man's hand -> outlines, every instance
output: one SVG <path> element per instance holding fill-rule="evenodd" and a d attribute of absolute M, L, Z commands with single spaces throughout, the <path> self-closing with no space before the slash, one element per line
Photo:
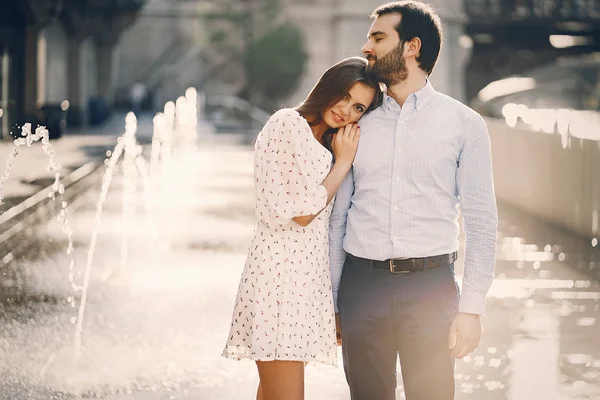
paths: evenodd
<path fill-rule="evenodd" d="M 448 347 L 450 351 L 451 356 L 460 359 L 469 354 L 478 347 L 481 339 L 482 331 L 480 316 L 475 314 L 458 313 L 451 326 L 450 330 Z"/>
<path fill-rule="evenodd" d="M 340 346 L 342 345 L 341 326 L 340 316 L 339 313 L 335 313 L 336 331 L 336 333 L 337 345 Z"/>

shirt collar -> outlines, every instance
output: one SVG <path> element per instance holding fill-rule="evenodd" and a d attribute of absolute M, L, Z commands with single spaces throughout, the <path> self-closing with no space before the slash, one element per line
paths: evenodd
<path fill-rule="evenodd" d="M 419 90 L 409 95 L 405 104 L 412 104 L 415 109 L 420 112 L 424 107 L 437 93 L 433 87 L 428 78 L 425 85 Z M 384 103 L 388 111 L 399 110 L 400 107 L 395 100 L 391 97 L 384 93 Z"/>
<path fill-rule="evenodd" d="M 400 107 L 394 99 L 385 93 L 383 94 L 384 98 L 383 103 L 385 107 L 386 111 L 400 111 Z"/>

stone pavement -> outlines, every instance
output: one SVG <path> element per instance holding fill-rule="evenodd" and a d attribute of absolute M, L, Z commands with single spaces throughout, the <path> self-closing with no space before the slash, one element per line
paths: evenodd
<path fill-rule="evenodd" d="M 231 313 L 246 250 L 254 230 L 252 156 L 248 147 L 202 142 L 198 153 L 182 155 L 173 165 L 163 190 L 146 202 L 139 184 L 135 216 L 127 221 L 122 218 L 122 179 L 116 175 L 99 225 L 94 215 L 98 193 L 89 192 L 86 204 L 68 217 L 75 233 L 76 282 L 82 281 L 93 229 L 99 229 L 98 244 L 92 264 L 92 276 L 84 319 L 83 350 L 75 362 L 73 349 L 74 319 L 78 312 L 65 299 L 74 295 L 69 285 L 67 257 L 63 251 L 48 251 L 43 257 L 19 260 L 27 275 L 27 295 L 0 306 L 0 399 L 102 398 L 110 400 L 209 399 L 254 399 L 258 379 L 253 363 L 225 360 L 220 355 L 229 327 Z M 457 400 L 523 400 L 600 399 L 600 359 L 598 315 L 599 284 L 589 274 L 570 264 L 576 258 L 567 251 L 569 238 L 502 205 L 496 282 L 491 290 L 482 345 L 472 356 L 457 362 Z M 341 368 L 308 365 L 306 377 L 306 399 L 340 400 L 349 398 Z M 52 223 L 39 228 L 40 247 L 52 240 L 55 250 L 65 243 L 59 228 Z M 130 253 L 126 265 L 121 264 L 121 246 L 125 237 Z"/>

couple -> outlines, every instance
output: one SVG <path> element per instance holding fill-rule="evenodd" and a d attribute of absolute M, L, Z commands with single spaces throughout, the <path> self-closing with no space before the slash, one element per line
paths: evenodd
<path fill-rule="evenodd" d="M 497 214 L 493 187 L 489 137 L 483 119 L 464 105 L 434 90 L 428 79 L 437 61 L 442 39 L 440 19 L 429 6 L 410 0 L 385 4 L 374 11 L 367 42 L 362 50 L 368 61 L 351 57 L 329 68 L 298 108 L 277 110 L 260 133 L 255 146 L 255 182 L 257 226 L 241 280 L 224 357 L 255 359 L 260 379 L 257 400 L 304 399 L 304 366 L 307 361 L 336 365 L 336 343 L 342 346 L 345 374 L 353 400 L 395 400 L 397 356 L 400 360 L 406 400 L 448 400 L 454 398 L 454 360 L 470 353 L 479 345 L 486 294 L 493 279 L 495 259 Z M 453 267 L 458 253 L 458 205 L 463 215 L 466 240 L 463 287 L 460 298 Z M 385 95 L 380 90 L 379 81 L 386 85 Z"/>

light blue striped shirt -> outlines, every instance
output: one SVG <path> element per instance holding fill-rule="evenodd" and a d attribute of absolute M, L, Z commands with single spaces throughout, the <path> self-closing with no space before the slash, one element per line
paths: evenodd
<path fill-rule="evenodd" d="M 484 315 L 486 295 L 493 280 L 495 265 L 497 220 L 497 212 L 493 183 L 489 135 L 484 120 L 475 112 L 458 101 L 437 92 L 429 82 L 420 90 L 410 95 L 401 108 L 392 97 L 386 96 L 382 106 L 360 119 L 361 136 L 353 167 L 338 191 L 330 220 L 330 262 L 334 303 L 337 312 L 337 294 L 346 252 L 358 257 L 376 260 L 433 256 L 455 252 L 459 246 L 459 207 L 463 217 L 465 240 L 464 272 L 459 311 Z"/>

